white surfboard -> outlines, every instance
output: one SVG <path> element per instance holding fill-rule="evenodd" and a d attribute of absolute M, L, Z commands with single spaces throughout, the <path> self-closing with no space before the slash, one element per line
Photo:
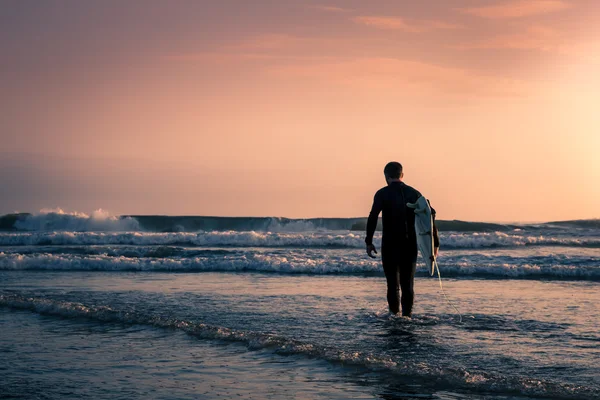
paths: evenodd
<path fill-rule="evenodd" d="M 426 265 L 432 276 L 434 275 L 435 271 L 434 241 L 433 234 L 433 220 L 430 206 L 425 197 L 421 196 L 415 203 L 407 203 L 407 207 L 414 209 L 415 215 L 415 228 L 417 236 L 417 244 L 422 257 Z"/>
<path fill-rule="evenodd" d="M 442 285 L 442 281 L 438 265 L 434 253 L 433 218 L 430 205 L 426 198 L 420 196 L 415 203 L 407 203 L 407 207 L 414 209 L 415 215 L 415 228 L 417 236 L 417 242 L 419 250 L 432 276 L 435 274 L 436 268 L 439 281 L 440 289 L 447 301 L 459 316 L 459 322 L 462 322 L 462 316 L 460 312 L 449 299 L 445 293 Z"/>

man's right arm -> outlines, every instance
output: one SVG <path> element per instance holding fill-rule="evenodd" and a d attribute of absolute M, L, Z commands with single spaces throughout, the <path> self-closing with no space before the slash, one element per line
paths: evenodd
<path fill-rule="evenodd" d="M 431 208 L 431 212 L 432 216 L 432 231 L 434 243 L 434 253 L 437 258 L 438 251 L 440 246 L 439 232 L 438 229 L 436 225 L 436 213 L 435 209 Z M 429 202 L 430 206 L 431 207 L 431 205 Z"/>
<path fill-rule="evenodd" d="M 374 197 L 373 205 L 368 218 L 367 223 L 366 235 L 365 242 L 368 246 L 372 244 L 374 233 L 376 229 L 379 215 L 382 209 L 381 192 L 377 192 Z"/>

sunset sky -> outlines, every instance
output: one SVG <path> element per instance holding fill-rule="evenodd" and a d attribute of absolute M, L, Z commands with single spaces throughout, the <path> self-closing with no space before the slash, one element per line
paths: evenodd
<path fill-rule="evenodd" d="M 102 207 L 114 214 L 143 214 L 314 217 L 356 217 L 368 214 L 375 191 L 385 184 L 382 171 L 387 161 L 398 160 L 405 166 L 405 181 L 431 199 L 440 219 L 500 221 L 541 221 L 600 217 L 600 0 L 346 0 L 342 1 L 256 0 L 23 1 L 4 0 L 0 6 L 0 214 L 57 207 L 86 213 Z"/>

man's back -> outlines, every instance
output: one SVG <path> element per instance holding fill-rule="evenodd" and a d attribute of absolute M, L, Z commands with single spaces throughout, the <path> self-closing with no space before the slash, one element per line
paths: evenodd
<path fill-rule="evenodd" d="M 416 235 L 414 227 L 414 212 L 405 205 L 408 203 L 414 203 L 421 195 L 417 190 L 407 185 L 400 181 L 395 181 L 379 190 L 375 195 L 372 209 L 367 222 L 367 236 L 366 240 L 367 244 L 372 243 L 372 239 L 377 223 L 379 213 L 382 212 L 382 222 L 383 226 L 382 243 L 392 245 L 399 242 L 408 240 L 416 242 Z"/>

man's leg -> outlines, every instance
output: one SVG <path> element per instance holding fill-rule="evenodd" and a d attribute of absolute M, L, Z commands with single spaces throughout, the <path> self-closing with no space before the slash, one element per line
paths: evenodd
<path fill-rule="evenodd" d="M 387 299 L 390 312 L 397 314 L 400 310 L 400 280 L 399 271 L 400 261 L 397 252 L 386 250 L 382 248 L 382 263 L 387 283 Z"/>
<path fill-rule="evenodd" d="M 402 316 L 411 316 L 414 298 L 414 279 L 416 268 L 417 257 L 412 252 L 408 251 L 403 254 L 399 268 L 399 277 L 402 294 L 401 298 L 402 312 Z"/>

